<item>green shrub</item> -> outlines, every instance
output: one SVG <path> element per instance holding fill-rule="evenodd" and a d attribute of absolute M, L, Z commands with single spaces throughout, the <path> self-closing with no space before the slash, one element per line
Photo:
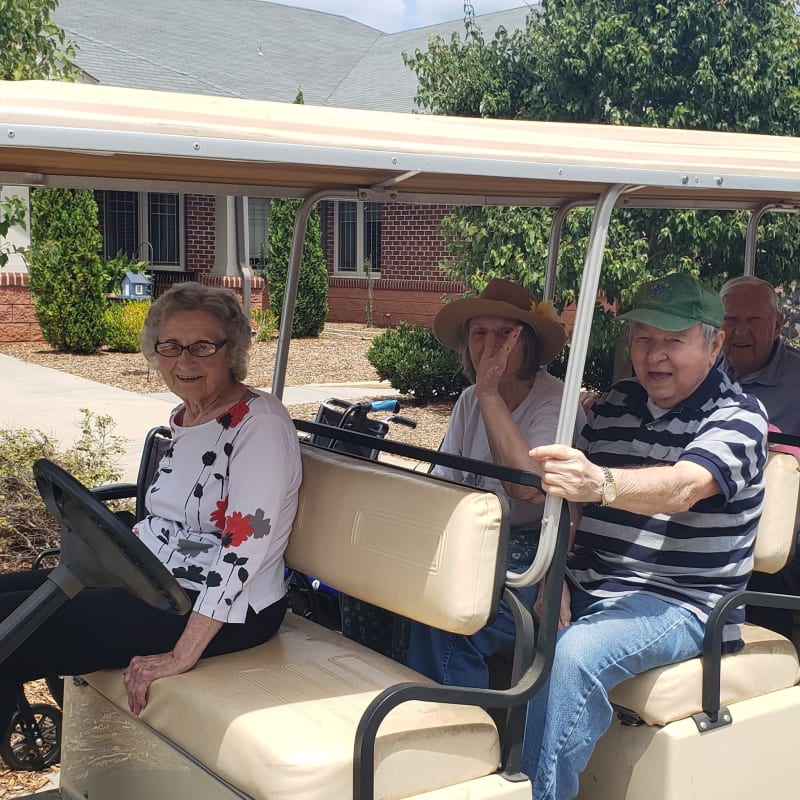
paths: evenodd
<path fill-rule="evenodd" d="M 375 337 L 367 353 L 367 358 L 382 380 L 387 380 L 399 393 L 412 395 L 415 401 L 422 404 L 456 398 L 469 383 L 462 372 L 458 354 L 442 346 L 427 328 L 402 322 L 394 329 L 389 329 Z"/>
<path fill-rule="evenodd" d="M 121 282 L 126 272 L 142 273 L 147 265 L 145 261 L 132 259 L 120 249 L 112 258 L 107 260 L 101 264 L 101 268 L 104 294 L 121 295 Z"/>
<path fill-rule="evenodd" d="M 292 337 L 317 336 L 323 328 L 328 310 L 327 298 L 328 278 L 326 263 L 321 244 L 320 220 L 315 209 L 309 216 L 301 265 L 292 331 Z M 288 200 L 273 200 L 271 204 L 269 240 L 269 258 L 267 269 L 271 311 L 280 319 L 283 308 L 287 270 L 289 261 L 295 214 L 300 201 Z"/>
<path fill-rule="evenodd" d="M 46 548 L 59 545 L 60 537 L 57 524 L 46 510 L 38 492 L 32 472 L 32 465 L 38 458 L 47 458 L 59 464 L 88 487 L 120 480 L 121 473 L 117 462 L 124 450 L 124 439 L 113 434 L 114 424 L 110 416 L 96 415 L 82 408 L 81 432 L 78 439 L 64 452 L 60 451 L 58 442 L 40 430 L 0 428 L 0 553 L 4 570 L 29 566 L 35 556 Z"/>
<path fill-rule="evenodd" d="M 265 342 L 275 337 L 277 333 L 279 325 L 279 319 L 270 310 L 263 310 L 253 309 L 251 312 L 251 322 L 255 340 L 259 342 Z"/>
<path fill-rule="evenodd" d="M 98 227 L 98 209 L 92 190 L 40 189 L 33 190 L 31 200 L 31 249 L 28 267 L 31 293 L 37 318 L 45 340 L 55 349 L 79 353 L 93 353 L 104 341 L 103 321 L 106 304 L 100 255 L 102 242 Z"/>
<path fill-rule="evenodd" d="M 141 301 L 124 301 L 112 302 L 106 310 L 104 320 L 106 335 L 105 339 L 108 349 L 115 352 L 131 353 L 139 351 L 139 339 L 150 304 L 149 300 Z"/>

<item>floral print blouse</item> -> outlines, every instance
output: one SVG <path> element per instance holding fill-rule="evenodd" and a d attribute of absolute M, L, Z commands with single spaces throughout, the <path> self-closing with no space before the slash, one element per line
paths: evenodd
<path fill-rule="evenodd" d="M 182 418 L 183 404 L 172 411 L 170 422 L 173 443 L 162 459 L 146 498 L 148 516 L 134 527 L 134 531 L 185 588 L 199 592 L 193 611 L 223 622 L 243 623 L 249 606 L 259 612 L 285 595 L 283 555 L 296 511 L 301 468 L 297 433 L 286 409 L 274 395 L 248 388 L 241 399 L 217 418 L 201 425 L 185 427 L 175 421 Z"/>

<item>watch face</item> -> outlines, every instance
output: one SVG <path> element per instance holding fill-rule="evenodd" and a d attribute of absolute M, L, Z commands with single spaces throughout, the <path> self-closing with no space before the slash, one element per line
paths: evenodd
<path fill-rule="evenodd" d="M 604 475 L 604 483 L 602 489 L 602 504 L 607 505 L 611 503 L 616 499 L 617 493 L 617 488 L 613 476 L 609 468 L 602 468 Z"/>

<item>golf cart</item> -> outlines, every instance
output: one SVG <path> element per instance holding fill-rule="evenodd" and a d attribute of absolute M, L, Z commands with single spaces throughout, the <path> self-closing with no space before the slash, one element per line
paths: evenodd
<path fill-rule="evenodd" d="M 189 673 L 156 681 L 141 717 L 129 715 L 119 670 L 77 677 L 66 686 L 60 797 L 98 800 L 172 796 L 211 799 L 414 798 L 418 800 L 532 798 L 531 783 L 519 770 L 525 704 L 543 685 L 551 669 L 569 528 L 559 498 L 546 498 L 540 545 L 533 565 L 523 574 L 505 574 L 509 514 L 502 498 L 473 487 L 457 486 L 395 465 L 304 445 L 300 504 L 286 556 L 287 564 L 357 598 L 437 627 L 469 635 L 487 624 L 503 597 L 514 612 L 518 635 L 509 687 L 483 690 L 441 686 L 313 622 L 290 614 L 279 634 L 264 646 L 203 661 Z M 435 117 L 291 105 L 50 82 L 0 83 L 0 184 L 187 191 L 221 195 L 299 198 L 272 391 L 283 392 L 305 226 L 310 211 L 321 198 L 377 202 L 547 206 L 555 208 L 545 295 L 556 293 L 559 236 L 567 212 L 582 205 L 594 209 L 556 439 L 571 442 L 609 219 L 615 207 L 743 209 L 752 212 L 745 245 L 748 272 L 753 270 L 758 219 L 767 211 L 800 209 L 800 139 L 623 127 Z M 621 714 L 599 744 L 581 783 L 580 800 L 684 800 L 691 797 L 745 800 L 768 784 L 772 796 L 794 796 L 791 755 L 800 714 L 800 668 L 793 643 L 764 629 L 746 626 L 744 650 L 720 657 L 721 629 L 728 611 L 744 602 L 800 603 L 739 593 L 724 600 L 709 622 L 704 657 L 632 678 L 611 695 Z M 791 554 L 800 474 L 794 457 L 775 453 L 768 464 L 767 503 L 758 534 L 757 569 L 778 570 Z M 110 528 L 103 514 L 46 463 L 37 473 L 67 542 Z M 142 572 L 140 555 L 125 552 L 114 581 L 136 574 L 133 589 L 180 606 L 180 594 L 155 571 Z M 0 645 L 11 649 L 40 616 L 37 606 L 0 626 Z M 535 636 L 530 610 L 519 601 L 518 588 L 543 580 L 544 610 Z M 67 561 L 67 590 L 109 577 Z M 535 485 L 535 476 L 478 464 L 471 470 Z M 424 459 L 447 464 L 452 457 L 425 452 Z M 391 451 L 395 443 L 352 440 Z"/>

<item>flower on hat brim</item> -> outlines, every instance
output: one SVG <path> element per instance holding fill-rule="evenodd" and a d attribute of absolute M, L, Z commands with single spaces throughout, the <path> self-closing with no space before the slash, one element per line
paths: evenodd
<path fill-rule="evenodd" d="M 530 311 L 533 315 L 543 317 L 558 322 L 560 321 L 558 313 L 552 301 L 547 300 L 543 300 L 537 303 L 537 300 L 532 300 L 530 306 Z"/>

